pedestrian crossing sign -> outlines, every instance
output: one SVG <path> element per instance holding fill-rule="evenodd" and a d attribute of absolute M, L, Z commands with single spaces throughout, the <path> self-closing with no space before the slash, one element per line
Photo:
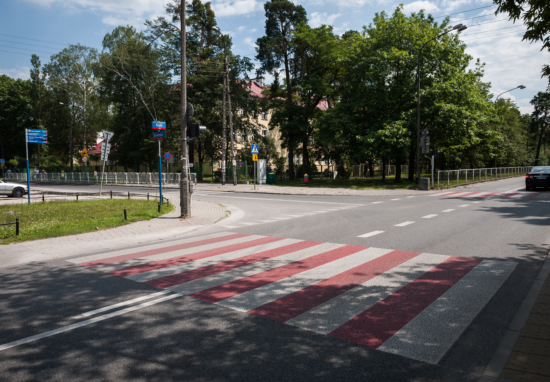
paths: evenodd
<path fill-rule="evenodd" d="M 259 149 L 258 144 L 252 144 L 251 147 L 251 154 L 259 154 Z"/>
<path fill-rule="evenodd" d="M 252 156 L 252 160 L 255 162 L 256 161 L 258 161 L 258 155 L 257 154 L 253 154 Z"/>

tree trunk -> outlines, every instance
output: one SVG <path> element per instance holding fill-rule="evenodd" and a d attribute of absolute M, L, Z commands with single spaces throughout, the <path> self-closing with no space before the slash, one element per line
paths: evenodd
<path fill-rule="evenodd" d="M 397 156 L 395 164 L 396 168 L 395 177 L 395 183 L 401 183 L 401 177 L 402 173 L 401 171 L 402 159 L 402 155 L 401 153 Z"/>
<path fill-rule="evenodd" d="M 309 172 L 311 171 L 310 164 L 308 149 L 307 150 L 308 139 L 307 134 L 302 143 L 303 164 L 304 174 L 308 174 L 311 178 L 312 174 Z"/>
<path fill-rule="evenodd" d="M 544 130 L 545 132 L 546 125 L 543 123 L 541 127 L 538 144 L 537 145 L 537 149 L 536 153 L 535 164 L 533 165 L 538 166 L 539 164 L 539 158 L 542 141 L 544 134 Z"/>
<path fill-rule="evenodd" d="M 369 175 L 371 178 L 374 177 L 374 166 L 373 161 L 374 163 L 373 159 L 371 159 L 368 161 Z"/>
<path fill-rule="evenodd" d="M 386 174 L 386 159 L 384 158 L 382 158 L 382 182 L 385 182 Z"/>
<path fill-rule="evenodd" d="M 415 173 L 415 162 L 416 148 L 416 144 L 412 143 L 411 142 L 411 146 L 409 154 L 409 159 L 408 176 L 408 180 L 412 182 L 414 181 Z"/>

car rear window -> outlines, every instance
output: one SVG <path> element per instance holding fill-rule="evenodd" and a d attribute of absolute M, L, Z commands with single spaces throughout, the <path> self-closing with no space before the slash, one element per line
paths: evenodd
<path fill-rule="evenodd" d="M 538 167 L 533 167 L 531 171 L 531 173 L 550 173 L 550 167 L 546 166 L 540 166 Z"/>

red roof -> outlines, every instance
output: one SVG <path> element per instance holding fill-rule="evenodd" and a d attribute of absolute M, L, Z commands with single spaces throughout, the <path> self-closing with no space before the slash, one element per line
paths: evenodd
<path fill-rule="evenodd" d="M 250 91 L 251 95 L 259 98 L 263 98 L 266 97 L 262 94 L 263 88 L 264 87 L 259 86 L 255 81 L 251 80 L 250 82 L 247 82 L 249 91 Z M 324 111 L 328 109 L 328 102 L 325 100 L 321 100 L 317 106 L 317 108 Z"/>
<path fill-rule="evenodd" d="M 88 150 L 88 154 L 99 155 L 101 154 L 101 146 L 104 141 L 105 140 L 102 140 L 93 147 L 92 149 Z M 116 146 L 117 145 L 113 144 L 111 146 L 111 151 L 116 151 Z"/>

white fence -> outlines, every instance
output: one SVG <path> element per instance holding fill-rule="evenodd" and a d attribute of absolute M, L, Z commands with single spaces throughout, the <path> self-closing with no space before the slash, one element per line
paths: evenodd
<path fill-rule="evenodd" d="M 520 176 L 526 174 L 531 170 L 533 166 L 524 166 L 522 167 L 511 167 L 491 168 L 471 169 L 449 170 L 444 170 L 438 171 L 437 178 L 437 188 L 439 189 L 474 183 Z"/>
<path fill-rule="evenodd" d="M 31 174 L 30 180 L 34 182 L 72 183 L 95 184 L 100 184 L 102 177 L 101 172 L 96 175 L 93 173 L 71 172 L 73 173 L 51 173 Z M 103 184 L 121 185 L 128 184 L 146 185 L 159 183 L 159 173 L 103 173 L 103 174 Z M 170 184 L 179 185 L 181 173 L 162 173 L 163 184 Z M 21 181 L 27 181 L 27 173 L 11 173 L 4 176 L 4 180 Z"/>

